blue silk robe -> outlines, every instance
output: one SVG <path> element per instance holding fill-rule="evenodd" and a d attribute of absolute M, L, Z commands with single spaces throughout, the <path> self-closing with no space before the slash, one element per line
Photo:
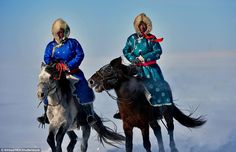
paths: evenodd
<path fill-rule="evenodd" d="M 78 41 L 75 39 L 69 38 L 60 46 L 56 46 L 58 45 L 56 41 L 54 40 L 49 43 L 46 48 L 44 56 L 44 60 L 46 64 L 49 64 L 54 61 L 60 61 L 66 64 L 70 70 L 73 70 L 79 67 L 84 58 L 84 53 L 82 48 Z M 80 69 L 75 73 L 72 75 L 79 79 L 79 82 L 75 84 L 76 90 L 72 93 L 78 96 L 76 97 L 78 98 L 80 103 L 83 104 L 87 104 L 93 102 L 95 97 L 92 89 L 88 87 L 88 84 L 86 79 L 82 71 Z"/>

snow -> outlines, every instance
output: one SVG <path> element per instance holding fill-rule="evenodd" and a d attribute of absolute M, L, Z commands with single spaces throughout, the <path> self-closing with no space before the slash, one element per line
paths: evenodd
<path fill-rule="evenodd" d="M 231 52 L 223 51 L 221 52 L 211 52 L 191 53 L 183 52 L 176 54 L 171 53 L 161 55 L 161 59 L 158 63 L 161 68 L 165 78 L 169 83 L 172 89 L 175 102 L 181 110 L 186 113 L 198 107 L 194 116 L 204 115 L 208 121 L 204 126 L 197 129 L 189 129 L 182 126 L 177 122 L 175 122 L 175 137 L 177 148 L 182 152 L 232 152 L 236 147 L 236 120 L 234 117 L 236 102 L 235 92 L 236 88 L 236 83 L 235 79 L 236 73 L 235 67 L 236 63 L 236 52 Z M 1 73 L 0 80 L 0 134 L 0 148 L 7 148 L 12 147 L 19 148 L 41 148 L 43 152 L 50 151 L 46 141 L 48 128 L 42 129 L 38 128 L 38 124 L 36 121 L 36 117 L 42 114 L 43 108 L 37 109 L 38 101 L 36 94 L 37 83 L 40 64 L 32 60 L 31 64 L 25 65 L 24 60 L 16 66 L 22 68 L 17 68 L 8 61 L 4 61 L 0 66 Z M 122 123 L 120 120 L 114 120 L 112 117 L 117 110 L 116 102 L 105 93 L 96 94 L 96 99 L 94 104 L 95 110 L 100 116 L 110 119 L 117 125 L 118 131 L 123 134 Z M 93 73 L 114 57 L 98 58 L 88 58 L 84 62 L 82 68 L 87 78 Z M 107 145 L 104 148 L 96 139 L 96 133 L 93 129 L 89 141 L 89 145 L 88 152 L 119 152 L 124 151 L 124 145 L 120 145 L 120 149 L 115 148 Z M 134 128 L 134 152 L 144 151 L 141 134 L 139 130 Z M 164 145 L 167 152 L 170 151 L 167 131 L 164 126 L 160 123 L 162 127 L 162 133 L 164 141 Z M 156 140 L 150 128 L 150 138 L 153 151 L 158 151 Z M 81 131 L 76 131 L 79 138 L 76 148 L 78 152 L 81 135 Z M 67 135 L 64 140 L 63 146 L 64 150 L 69 140 Z M 112 123 L 106 123 L 104 124 L 113 127 Z M 110 92 L 115 95 L 113 91 Z"/>

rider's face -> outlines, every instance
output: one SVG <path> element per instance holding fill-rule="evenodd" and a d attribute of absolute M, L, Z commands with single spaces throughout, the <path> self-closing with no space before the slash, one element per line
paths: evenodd
<path fill-rule="evenodd" d="M 139 29 L 141 33 L 145 33 L 147 29 L 147 25 L 143 22 L 140 22 L 139 27 Z"/>
<path fill-rule="evenodd" d="M 57 33 L 59 40 L 62 40 L 64 37 L 64 29 L 60 29 Z"/>

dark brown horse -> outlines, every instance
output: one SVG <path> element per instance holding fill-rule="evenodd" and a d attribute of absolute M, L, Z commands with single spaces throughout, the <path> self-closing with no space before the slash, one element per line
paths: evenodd
<path fill-rule="evenodd" d="M 154 107 L 150 105 L 146 98 L 145 94 L 145 90 L 142 81 L 137 78 L 133 77 L 134 72 L 134 68 L 122 64 L 122 58 L 116 58 L 108 64 L 104 66 L 98 71 L 89 79 L 89 84 L 91 88 L 95 87 L 96 92 L 108 91 L 106 90 L 114 89 L 117 95 L 118 106 L 123 122 L 123 127 L 126 137 L 126 151 L 131 152 L 132 150 L 133 128 L 136 127 L 140 129 L 142 133 L 143 139 L 143 145 L 147 152 L 151 152 L 151 144 L 149 138 L 149 125 L 152 128 L 157 139 L 159 147 L 159 152 L 164 152 L 163 139 L 162 141 L 161 128 L 156 120 L 163 116 L 167 124 L 168 131 L 170 139 L 170 144 L 171 152 L 178 152 L 175 143 L 173 135 L 174 128 L 173 119 L 174 118 L 183 125 L 187 127 L 194 128 L 203 125 L 206 121 L 202 117 L 194 118 L 186 115 L 179 110 L 174 104 L 168 106 Z"/>

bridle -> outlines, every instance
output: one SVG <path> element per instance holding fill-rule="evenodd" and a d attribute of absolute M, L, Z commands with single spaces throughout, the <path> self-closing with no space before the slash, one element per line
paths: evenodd
<path fill-rule="evenodd" d="M 124 100 L 128 101 L 130 100 L 132 101 L 127 103 L 130 104 L 131 104 L 134 102 L 130 99 L 134 98 L 132 97 L 135 96 L 136 92 L 136 88 L 133 94 L 132 92 L 132 96 L 131 96 L 127 98 L 122 98 L 116 97 L 110 93 L 109 92 L 104 85 L 104 81 L 108 81 L 110 79 L 114 79 L 113 84 L 114 85 L 118 82 L 119 78 L 117 73 L 114 69 L 110 64 L 107 64 L 95 73 L 96 74 L 100 77 L 101 77 L 101 79 L 99 83 L 99 84 L 104 90 L 108 95 L 109 96 L 114 100 L 117 100 L 115 101 L 120 102 L 120 100 Z M 107 76 L 107 77 L 102 74 L 101 70 L 106 67 L 110 67 L 110 70 L 107 72 L 112 73 Z M 130 76 L 123 74 L 126 78 L 131 78 Z"/>
<path fill-rule="evenodd" d="M 102 83 L 102 88 L 103 86 L 106 91 L 107 89 L 106 90 L 103 84 L 103 82 L 107 80 L 114 79 L 113 85 L 114 83 L 115 85 L 118 81 L 118 77 L 117 73 L 114 69 L 109 63 L 108 65 L 106 65 L 100 69 L 101 70 L 96 71 L 96 73 L 100 78 L 101 76 L 101 80 L 100 80 Z M 105 74 L 105 72 L 110 74 L 106 75 L 105 75 L 100 71 L 106 67 L 109 67 L 110 68 L 109 71 L 104 71 Z"/>
<path fill-rule="evenodd" d="M 38 85 L 38 86 L 43 85 L 41 86 L 45 86 L 47 91 L 44 99 L 40 101 L 39 106 L 38 104 L 38 108 L 40 105 L 47 96 L 50 95 L 54 94 L 57 90 L 57 86 L 56 81 L 54 78 L 52 81 L 51 79 L 48 83 L 44 82 L 40 82 Z M 61 102 L 61 101 L 60 99 L 58 103 L 54 105 L 55 104 L 49 104 L 49 103 L 46 105 L 54 107 L 59 105 Z M 59 98 L 59 97 L 57 93 L 56 93 L 58 100 Z"/>

